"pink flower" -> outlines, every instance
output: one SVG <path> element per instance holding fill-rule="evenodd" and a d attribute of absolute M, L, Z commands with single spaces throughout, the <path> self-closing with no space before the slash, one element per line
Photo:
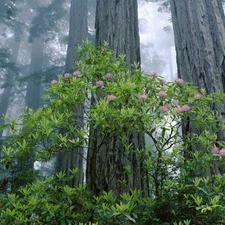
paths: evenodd
<path fill-rule="evenodd" d="M 174 108 L 174 111 L 177 113 L 181 113 L 183 111 L 182 108 L 183 107 L 176 107 L 178 108 Z"/>
<path fill-rule="evenodd" d="M 141 101 L 147 99 L 147 97 L 146 93 L 138 93 L 138 97 L 139 101 Z"/>
<path fill-rule="evenodd" d="M 176 99 L 172 100 L 172 104 L 173 103 L 177 105 L 179 104 L 179 100 L 174 100 Z"/>
<path fill-rule="evenodd" d="M 107 79 L 112 79 L 113 75 L 111 73 L 107 73 L 106 76 Z"/>
<path fill-rule="evenodd" d="M 183 79 L 179 78 L 176 80 L 176 83 L 182 84 L 184 82 Z"/>
<path fill-rule="evenodd" d="M 165 107 L 169 109 L 171 108 L 171 104 L 169 103 L 167 103 L 163 105 L 165 106 Z"/>
<path fill-rule="evenodd" d="M 186 105 L 184 105 L 180 108 L 182 108 L 182 111 L 190 111 L 190 106 Z"/>
<path fill-rule="evenodd" d="M 104 84 L 104 82 L 100 80 L 96 82 L 96 86 L 99 87 L 103 86 Z"/>
<path fill-rule="evenodd" d="M 165 83 L 166 85 L 167 81 L 163 79 L 159 81 L 161 82 L 160 83 L 164 85 Z"/>
<path fill-rule="evenodd" d="M 184 105 L 181 107 L 174 108 L 174 110 L 177 114 L 178 113 L 190 111 L 190 106 L 186 105 Z"/>
<path fill-rule="evenodd" d="M 152 72 L 150 75 L 151 77 L 155 78 L 159 77 L 158 76 L 156 72 Z"/>
<path fill-rule="evenodd" d="M 79 76 L 81 73 L 78 69 L 77 71 L 74 71 L 73 74 L 75 77 Z"/>
<path fill-rule="evenodd" d="M 196 99 L 201 99 L 202 98 L 202 94 L 195 94 L 194 97 Z"/>
<path fill-rule="evenodd" d="M 64 76 L 66 79 L 70 78 L 70 73 L 65 73 Z"/>
<path fill-rule="evenodd" d="M 158 94 L 159 97 L 166 97 L 167 95 L 165 91 L 160 91 Z"/>
<path fill-rule="evenodd" d="M 53 80 L 52 79 L 51 84 L 53 84 L 57 83 L 57 80 Z"/>
<path fill-rule="evenodd" d="M 225 149 L 221 149 L 219 153 L 222 157 L 225 157 Z"/>
<path fill-rule="evenodd" d="M 160 106 L 158 110 L 160 110 L 158 111 L 162 113 L 163 112 L 167 112 L 168 110 L 168 108 L 164 105 L 165 106 Z"/>
<path fill-rule="evenodd" d="M 113 95 L 108 95 L 107 98 L 108 101 L 114 100 L 116 97 L 116 96 L 112 94 Z"/>
<path fill-rule="evenodd" d="M 220 149 L 217 147 L 215 147 L 211 149 L 211 153 L 215 154 L 219 154 L 220 153 Z"/>

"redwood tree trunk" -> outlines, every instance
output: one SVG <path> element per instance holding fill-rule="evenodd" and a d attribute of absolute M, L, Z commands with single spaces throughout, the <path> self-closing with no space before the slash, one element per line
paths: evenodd
<path fill-rule="evenodd" d="M 75 65 L 75 58 L 77 51 L 78 44 L 81 45 L 83 41 L 87 38 L 88 31 L 87 22 L 87 0 L 71 0 L 70 16 L 70 20 L 69 35 L 67 52 L 66 65 L 66 72 L 73 72 L 73 68 Z M 68 149 L 68 151 L 57 154 L 56 165 L 56 171 L 65 171 L 68 177 L 70 174 L 70 169 L 77 168 L 79 169 L 76 178 L 67 182 L 71 186 L 81 184 L 83 183 L 84 177 L 83 159 L 84 151 L 82 147 L 72 149 Z M 81 104 L 76 106 L 75 111 L 77 115 L 77 119 L 76 126 L 79 127 L 83 127 L 83 105 Z"/>
<path fill-rule="evenodd" d="M 218 89 L 224 92 L 225 84 L 225 47 L 224 43 L 225 39 L 225 20 L 221 0 L 200 0 L 196 1 L 186 0 L 171 0 L 172 21 L 174 30 L 175 42 L 177 56 L 178 76 L 182 78 L 186 81 L 192 82 L 201 88 L 205 88 L 208 94 Z"/>
<path fill-rule="evenodd" d="M 124 54 L 126 55 L 126 61 L 131 64 L 135 62 L 140 64 L 140 44 L 138 23 L 137 4 L 137 0 L 113 0 L 109 1 L 99 0 L 97 2 L 96 17 L 96 21 L 95 25 L 96 29 L 96 46 L 102 46 L 105 40 L 109 44 L 109 48 L 113 50 L 116 56 Z"/>
<path fill-rule="evenodd" d="M 178 76 L 188 82 L 192 82 L 201 89 L 203 88 L 207 93 L 211 93 L 217 90 L 224 92 L 225 88 L 225 19 L 221 0 L 199 0 L 195 1 L 189 0 L 170 0 L 175 40 L 175 44 L 177 56 L 177 60 Z M 225 103 L 224 101 L 220 104 L 216 104 L 212 103 L 212 108 L 217 111 L 224 117 L 225 115 Z M 225 140 L 225 133 L 222 131 L 218 131 L 217 136 L 219 140 Z M 193 130 L 190 123 L 185 125 L 189 132 Z"/>
<path fill-rule="evenodd" d="M 87 184 L 96 196 L 103 191 L 108 191 L 112 190 L 118 195 L 126 191 L 137 189 L 142 191 L 143 196 L 148 196 L 148 183 L 147 174 L 144 168 L 143 160 L 138 154 L 138 150 L 144 149 L 145 145 L 144 135 L 134 131 L 126 134 L 126 142 L 133 146 L 129 152 L 125 151 L 125 148 L 120 136 L 111 135 L 106 137 L 91 126 L 87 160 Z M 102 0 L 97 0 L 96 21 L 96 45 L 98 46 L 102 45 L 105 41 L 109 44 L 109 48 L 113 50 L 116 57 L 122 54 L 126 54 L 126 61 L 129 63 L 140 63 L 140 52 L 137 8 L 137 0 L 112 0 L 108 1 Z M 104 138 L 104 143 L 101 142 Z"/>

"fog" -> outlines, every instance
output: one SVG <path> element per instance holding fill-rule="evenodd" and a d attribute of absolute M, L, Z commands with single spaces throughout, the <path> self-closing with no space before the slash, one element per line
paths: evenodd
<path fill-rule="evenodd" d="M 12 46 L 19 33 L 20 37 L 18 56 L 16 60 L 14 60 L 18 68 L 17 78 L 11 94 L 9 107 L 7 109 L 7 114 L 17 115 L 22 113 L 25 105 L 24 98 L 26 94 L 26 80 L 30 75 L 30 71 L 42 70 L 43 78 L 43 86 L 44 88 L 48 86 L 52 78 L 56 78 L 58 73 L 63 73 L 65 63 L 67 44 L 67 39 L 69 27 L 69 1 L 62 5 L 65 14 L 59 16 L 60 19 L 57 22 L 57 29 L 49 27 L 44 35 L 45 40 L 43 56 L 43 61 L 42 65 L 36 65 L 36 68 L 31 69 L 31 51 L 32 43 L 30 43 L 30 38 L 35 35 L 39 35 L 38 30 L 42 24 L 32 24 L 32 20 L 38 14 L 34 11 L 39 6 L 48 6 L 51 1 L 39 1 L 33 5 L 32 2 L 27 3 L 17 2 L 18 11 L 12 11 L 12 20 L 5 20 L 4 23 L 0 24 L 0 47 L 8 49 L 9 53 L 13 51 Z M 170 20 L 170 13 L 158 12 L 159 6 L 157 3 L 152 3 L 143 1 L 139 1 L 138 13 L 139 17 L 139 25 L 141 48 L 141 64 L 142 70 L 149 73 L 154 72 L 164 77 L 166 80 L 171 81 L 176 77 L 176 69 L 175 52 L 172 27 Z M 94 22 L 95 4 L 91 3 L 94 5 L 89 6 L 89 33 L 93 35 L 94 33 Z M 1 82 L 0 94 L 4 93 L 4 88 L 5 78 L 10 71 L 3 67 L 0 71 L 0 84 Z M 15 22 L 20 26 L 16 29 L 12 28 Z M 32 25 L 35 27 L 36 30 L 28 28 Z M 10 56 L 6 61 L 10 62 Z M 51 23 L 48 21 L 44 21 L 42 22 Z M 55 6 L 54 10 L 58 10 Z M 11 23 L 13 25 L 7 25 Z M 1 108 L 3 103 L 1 102 Z"/>
<path fill-rule="evenodd" d="M 176 55 L 175 50 L 173 33 L 170 13 L 163 12 L 159 12 L 159 6 L 157 3 L 143 2 L 143 1 L 139 3 L 139 22 L 140 36 L 142 60 L 145 64 L 141 65 L 146 72 L 155 72 L 164 77 L 169 81 L 173 81 L 176 76 Z M 161 67 L 161 69 L 159 65 L 152 65 L 153 68 L 147 66 L 148 60 L 144 51 L 143 46 L 147 47 L 149 51 L 149 56 L 151 59 L 151 55 L 157 54 L 163 62 Z"/>

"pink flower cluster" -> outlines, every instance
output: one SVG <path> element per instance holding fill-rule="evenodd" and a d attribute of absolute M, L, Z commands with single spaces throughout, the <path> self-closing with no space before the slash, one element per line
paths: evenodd
<path fill-rule="evenodd" d="M 145 93 L 138 93 L 138 97 L 139 101 L 141 101 L 147 99 L 147 94 Z"/>
<path fill-rule="evenodd" d="M 223 149 L 219 149 L 218 147 L 215 147 L 211 149 L 211 153 L 216 154 L 220 154 L 220 156 L 225 157 L 225 149 L 221 148 Z"/>
<path fill-rule="evenodd" d="M 194 97 L 196 99 L 201 99 L 202 98 L 202 94 L 195 94 Z"/>
<path fill-rule="evenodd" d="M 165 106 L 160 106 L 159 108 L 159 112 L 164 113 L 162 112 L 167 112 L 168 110 L 169 109 Z"/>
<path fill-rule="evenodd" d="M 96 86 L 99 87 L 103 86 L 104 84 L 104 82 L 100 80 L 96 82 Z"/>
<path fill-rule="evenodd" d="M 168 94 L 164 91 L 160 91 L 158 94 L 159 97 L 166 97 L 167 95 Z"/>
<path fill-rule="evenodd" d="M 69 73 L 65 73 L 64 76 L 65 80 L 67 80 L 67 81 L 71 78 L 71 74 Z M 78 70 L 73 72 L 74 77 L 76 77 L 80 75 L 82 73 Z M 57 80 L 53 80 L 52 79 L 51 84 L 53 84 L 57 83 Z"/>
<path fill-rule="evenodd" d="M 106 76 L 107 79 L 112 79 L 113 77 L 114 76 L 110 73 L 107 73 Z"/>
<path fill-rule="evenodd" d="M 76 77 L 80 75 L 82 73 L 78 70 L 73 72 L 73 76 Z M 69 73 L 65 73 L 64 75 L 65 79 L 69 79 L 71 76 L 71 74 Z"/>
<path fill-rule="evenodd" d="M 173 104 L 178 105 L 179 104 L 179 100 L 173 99 L 172 102 Z"/>
<path fill-rule="evenodd" d="M 51 83 L 51 85 L 57 83 L 57 80 L 52 80 Z"/>
<path fill-rule="evenodd" d="M 176 83 L 180 84 L 184 83 L 183 79 L 179 78 L 177 80 L 176 78 Z"/>
<path fill-rule="evenodd" d="M 158 76 L 156 72 L 152 72 L 150 75 L 151 77 L 155 78 L 159 77 Z"/>
<path fill-rule="evenodd" d="M 169 103 L 168 103 L 164 104 L 164 105 L 159 107 L 159 112 L 164 113 L 162 112 L 166 112 L 171 108 L 171 104 Z"/>
<path fill-rule="evenodd" d="M 75 77 L 79 76 L 81 73 L 78 69 L 77 71 L 74 71 L 73 74 Z"/>
<path fill-rule="evenodd" d="M 107 100 L 110 101 L 116 99 L 116 96 L 112 94 L 107 96 Z"/>
<path fill-rule="evenodd" d="M 186 105 L 181 106 L 183 107 L 178 107 L 174 108 L 174 111 L 177 113 L 185 112 L 190 111 L 191 107 L 190 109 L 190 106 Z"/>
<path fill-rule="evenodd" d="M 69 79 L 71 75 L 69 74 L 71 73 L 65 73 L 64 75 L 65 79 Z"/>
<path fill-rule="evenodd" d="M 167 83 L 167 81 L 163 79 L 159 81 L 161 82 L 160 83 L 163 85 Z"/>

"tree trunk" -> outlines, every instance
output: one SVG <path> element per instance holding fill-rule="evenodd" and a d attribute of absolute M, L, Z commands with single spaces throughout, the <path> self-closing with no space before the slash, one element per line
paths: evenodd
<path fill-rule="evenodd" d="M 73 68 L 75 65 L 75 57 L 77 53 L 77 49 L 78 45 L 82 45 L 82 43 L 87 37 L 88 32 L 87 21 L 87 0 L 71 0 L 70 16 L 70 20 L 69 35 L 67 52 L 66 65 L 66 72 L 73 72 Z M 79 147 L 66 152 L 58 153 L 56 161 L 56 171 L 65 171 L 68 177 L 70 173 L 69 169 L 78 168 L 78 173 L 76 178 L 68 182 L 68 185 L 72 186 L 75 185 L 82 184 L 84 179 L 84 170 L 83 159 L 84 151 L 82 147 Z M 83 127 L 83 107 L 81 104 L 74 107 L 78 118 L 76 124 L 77 127 Z"/>
<path fill-rule="evenodd" d="M 186 81 L 191 82 L 200 87 L 205 89 L 209 93 L 213 92 L 218 89 L 224 92 L 225 84 L 224 80 L 225 76 L 225 47 L 224 43 L 225 37 L 225 20 L 221 0 L 200 0 L 196 1 L 186 0 L 171 0 L 172 19 L 174 31 L 176 51 L 177 55 L 178 76 Z"/>
<path fill-rule="evenodd" d="M 43 61 L 44 47 L 44 40 L 40 38 L 35 38 L 33 41 L 31 49 L 31 58 L 29 71 L 30 77 L 28 80 L 27 85 L 27 89 L 25 99 L 25 106 L 34 110 L 38 109 L 39 108 L 41 88 L 41 73 Z M 34 158 L 33 153 L 31 150 L 27 150 L 23 155 L 19 157 L 18 162 L 17 170 L 18 172 L 16 180 L 13 188 L 17 188 L 26 184 L 33 181 L 33 174 Z"/>
<path fill-rule="evenodd" d="M 9 71 L 9 72 L 6 78 L 5 85 L 3 92 L 1 95 L 0 102 L 1 107 L 0 108 L 0 123 L 1 125 L 4 121 L 3 117 L 6 113 L 9 105 L 10 100 L 11 92 L 13 85 L 13 81 L 14 75 L 15 75 L 13 71 Z M 13 63 L 16 63 L 19 51 L 21 40 L 19 39 L 20 40 L 15 40 L 15 41 L 12 46 L 12 53 L 11 60 L 9 60 Z M 3 131 L 1 129 L 0 134 L 0 140 L 2 137 Z"/>
<path fill-rule="evenodd" d="M 122 142 L 122 137 L 116 136 L 112 134 L 106 137 L 96 129 L 91 126 L 87 160 L 87 183 L 89 188 L 96 195 L 100 194 L 103 191 L 108 191 L 112 190 L 118 195 L 126 191 L 137 189 L 142 191 L 143 196 L 148 196 L 148 183 L 147 174 L 144 168 L 143 160 L 138 153 L 138 150 L 143 150 L 145 147 L 145 140 L 144 135 L 135 131 L 127 133 L 125 138 L 127 143 L 132 145 L 131 151 L 127 152 L 123 143 Z M 137 0 L 113 0 L 109 1 L 101 0 L 97 0 L 96 21 L 96 45 L 101 46 L 105 41 L 109 44 L 109 48 L 113 50 L 116 57 L 122 54 L 126 54 L 126 61 L 129 63 L 140 63 L 140 52 L 137 8 Z"/>
<path fill-rule="evenodd" d="M 77 53 L 77 49 L 78 45 L 81 45 L 83 41 L 87 38 L 88 33 L 87 20 L 87 0 L 71 0 L 70 14 L 69 33 L 68 44 L 66 62 L 66 72 L 73 72 L 73 68 L 75 65 L 75 57 Z"/>
<path fill-rule="evenodd" d="M 25 100 L 25 106 L 35 110 L 39 108 L 41 93 L 41 73 L 43 62 L 44 39 L 40 38 L 37 39 L 35 38 L 32 44 L 31 55 L 30 69 L 29 70 L 30 78 L 28 79 L 26 95 Z"/>
<path fill-rule="evenodd" d="M 200 0 L 196 1 L 186 0 L 170 0 L 175 40 L 175 44 L 177 56 L 178 77 L 188 82 L 192 82 L 200 88 L 198 90 L 205 89 L 206 93 L 211 93 L 217 90 L 224 92 L 225 88 L 225 19 L 221 0 Z M 225 116 L 225 101 L 221 102 L 223 103 L 217 104 L 212 103 L 212 109 L 218 111 L 220 115 Z M 194 132 L 190 122 L 184 125 L 183 132 Z M 225 140 L 225 133 L 222 131 L 218 131 L 217 134 L 218 140 L 223 141 Z"/>
<path fill-rule="evenodd" d="M 138 23 L 137 4 L 137 0 L 113 0 L 109 1 L 97 0 L 96 21 L 95 25 L 96 29 L 96 46 L 102 46 L 105 41 L 109 44 L 109 48 L 113 50 L 116 57 L 125 53 L 126 57 L 126 61 L 130 64 L 136 63 L 140 63 L 140 44 Z"/>

